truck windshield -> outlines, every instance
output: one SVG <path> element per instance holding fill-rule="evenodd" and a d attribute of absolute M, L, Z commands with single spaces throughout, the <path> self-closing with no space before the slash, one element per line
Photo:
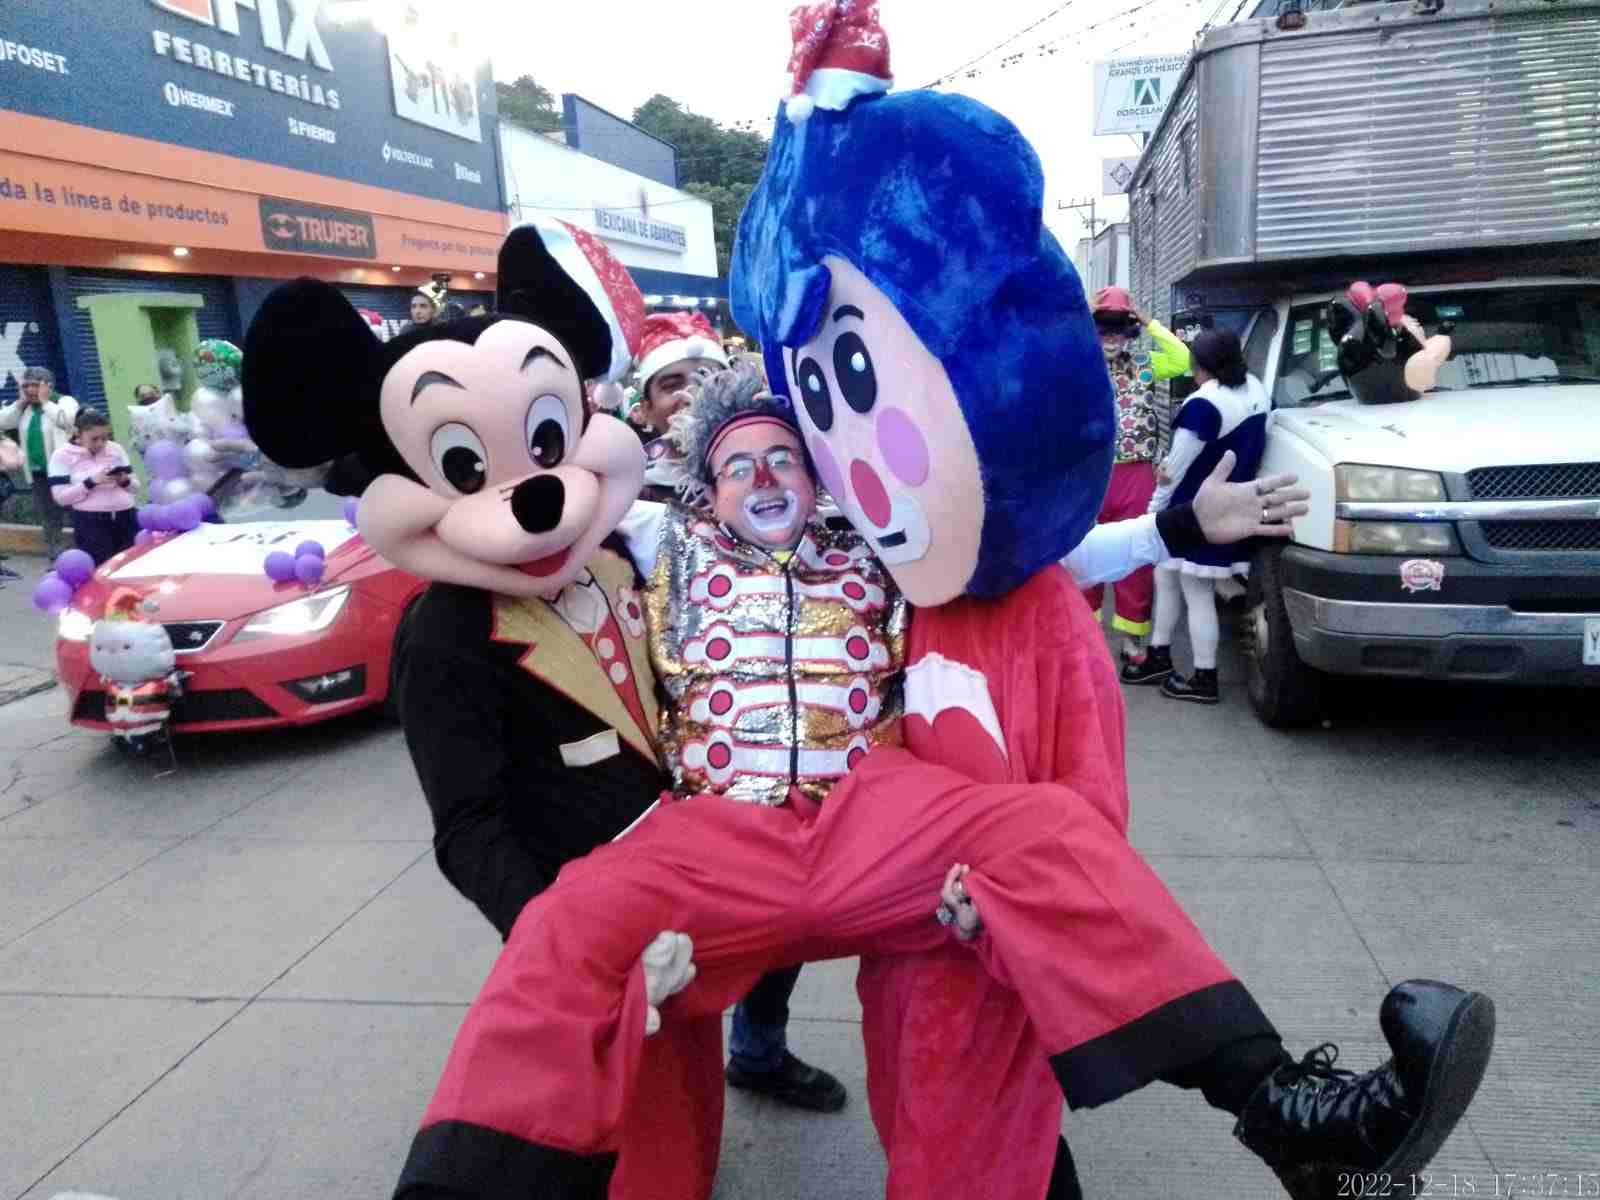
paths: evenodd
<path fill-rule="evenodd" d="M 1433 392 L 1498 387 L 1600 383 L 1600 288 L 1591 285 L 1503 286 L 1412 294 L 1406 310 L 1431 334 L 1443 332 L 1452 338 L 1452 354 L 1439 373 Z M 1274 390 L 1275 406 L 1294 407 L 1350 397 L 1336 366 L 1336 348 L 1325 327 L 1326 302 L 1292 307 Z"/>

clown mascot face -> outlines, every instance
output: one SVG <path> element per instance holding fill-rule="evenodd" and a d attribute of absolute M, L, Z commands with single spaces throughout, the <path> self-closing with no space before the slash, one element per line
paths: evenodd
<path fill-rule="evenodd" d="M 697 978 L 660 1010 L 664 1025 L 721 1012 L 765 970 L 785 963 L 860 954 L 873 1117 L 888 1148 L 891 1195 L 1072 1196 L 1069 1158 L 1052 1184 L 1061 1096 L 1075 1107 L 1105 1103 L 1158 1078 L 1195 1091 L 1237 1117 L 1236 1134 L 1300 1197 L 1331 1197 L 1352 1172 L 1416 1173 L 1434 1153 L 1470 1101 L 1492 1046 L 1493 1006 L 1485 996 L 1422 980 L 1399 985 L 1384 1003 L 1381 1022 L 1395 1057 L 1361 1077 L 1333 1070 L 1324 1050 L 1291 1061 L 1266 1017 L 1127 840 L 1122 707 L 1104 638 L 1061 560 L 1093 525 L 1112 464 L 1112 390 L 1081 286 L 1043 223 L 1038 159 L 1009 122 L 970 100 L 923 92 L 890 96 L 886 40 L 872 4 L 838 0 L 795 13 L 794 97 L 779 116 L 765 173 L 739 226 L 731 287 L 737 319 L 762 342 L 770 379 L 792 397 L 818 474 L 914 606 L 907 640 L 902 746 L 874 746 L 819 805 L 736 805 L 706 794 L 664 803 L 621 841 L 573 864 L 525 910 L 462 1028 L 399 1183 L 402 1198 L 606 1195 L 625 1113 L 641 1099 L 641 1021 L 651 997 L 636 957 L 660 928 L 693 936 Z M 933 913 L 943 897 L 955 913 L 956 936 Z"/>

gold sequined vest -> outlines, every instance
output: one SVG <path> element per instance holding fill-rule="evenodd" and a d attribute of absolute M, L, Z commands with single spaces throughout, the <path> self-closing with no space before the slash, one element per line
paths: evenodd
<path fill-rule="evenodd" d="M 875 743 L 898 743 L 908 614 L 904 599 L 859 536 L 812 524 L 793 554 L 777 557 L 739 541 L 708 518 L 674 504 L 663 521 L 658 555 L 647 593 L 651 662 L 672 703 L 662 712 L 660 747 L 677 790 L 685 793 L 716 792 L 736 800 L 772 805 L 783 803 L 791 783 L 817 801 Z"/>

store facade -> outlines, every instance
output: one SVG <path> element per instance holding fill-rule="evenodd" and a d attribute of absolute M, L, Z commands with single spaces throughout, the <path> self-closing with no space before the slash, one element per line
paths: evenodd
<path fill-rule="evenodd" d="M 71 4 L 13 6 L 0 28 L 0 402 L 14 401 L 23 369 L 42 364 L 56 373 L 60 390 L 109 407 L 120 434 L 133 386 L 157 381 L 150 347 L 179 349 L 207 336 L 239 342 L 261 299 L 281 280 L 305 274 L 327 280 L 393 328 L 406 319 L 411 292 L 431 279 L 441 279 L 467 308 L 493 293 L 496 255 L 505 231 L 493 82 L 487 65 L 444 28 L 335 23 L 320 0 L 126 0 L 96 8 L 92 21 Z"/>
<path fill-rule="evenodd" d="M 575 96 L 563 97 L 568 126 L 561 138 L 535 133 L 509 122 L 500 122 L 503 187 L 512 223 L 555 218 L 595 233 L 629 270 L 652 311 L 699 308 L 718 326 L 726 323 L 727 286 L 718 269 L 712 205 L 664 181 L 676 152 L 669 144 Z"/>

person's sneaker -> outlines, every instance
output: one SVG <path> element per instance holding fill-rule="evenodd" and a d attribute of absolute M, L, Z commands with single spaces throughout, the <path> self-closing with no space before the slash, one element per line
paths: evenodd
<path fill-rule="evenodd" d="M 1216 669 L 1197 669 L 1188 677 L 1170 673 L 1164 680 L 1161 687 L 1162 694 L 1170 698 L 1205 704 L 1218 704 L 1219 698 Z"/>
<path fill-rule="evenodd" d="M 1411 1182 L 1418 1178 L 1467 1109 L 1486 1070 L 1494 1042 L 1495 1012 L 1490 997 L 1429 980 L 1412 980 L 1393 988 L 1383 1002 L 1379 1020 L 1393 1056 L 1381 1067 L 1362 1075 L 1334 1067 L 1338 1048 L 1328 1043 L 1276 1071 L 1256 1089 L 1238 1117 L 1234 1135 L 1271 1167 L 1294 1200 L 1323 1200 L 1347 1193 L 1352 1176 Z"/>
<path fill-rule="evenodd" d="M 784 1105 L 817 1112 L 836 1112 L 843 1108 L 847 1099 L 847 1091 L 837 1079 L 827 1072 L 807 1064 L 786 1050 L 781 1061 L 773 1070 L 761 1072 L 749 1071 L 733 1061 L 729 1062 L 726 1072 L 727 1082 L 734 1088 L 767 1096 Z"/>
<path fill-rule="evenodd" d="M 1141 658 L 1124 661 L 1119 677 L 1123 683 L 1137 686 L 1142 686 L 1159 684 L 1173 673 L 1170 646 L 1148 646 Z"/>

